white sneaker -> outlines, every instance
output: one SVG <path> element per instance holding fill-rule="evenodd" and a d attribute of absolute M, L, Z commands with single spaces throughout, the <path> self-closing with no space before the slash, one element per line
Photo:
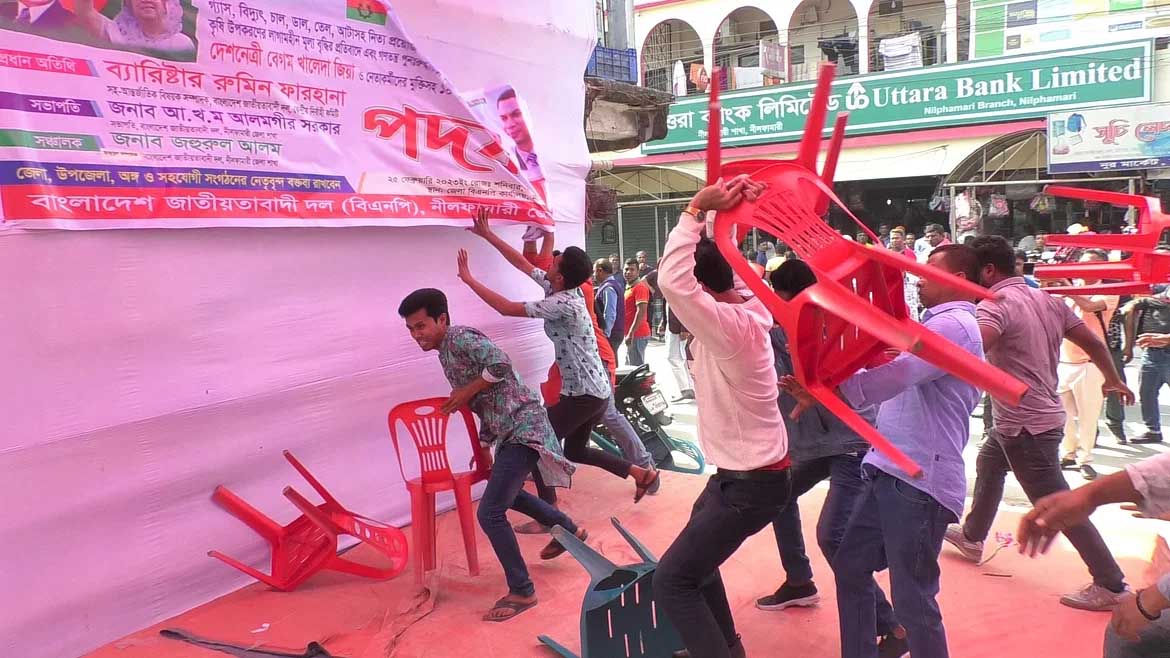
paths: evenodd
<path fill-rule="evenodd" d="M 964 558 L 972 562 L 977 564 L 981 562 L 984 550 L 984 541 L 969 541 L 965 536 L 961 525 L 957 524 L 950 524 L 945 533 L 944 539 L 949 543 L 956 547 Z"/>
<path fill-rule="evenodd" d="M 1071 608 L 1090 611 L 1110 611 L 1126 597 L 1132 594 L 1132 590 L 1127 586 L 1121 593 L 1115 593 L 1105 588 L 1095 584 L 1088 584 L 1076 592 L 1065 595 L 1060 598 L 1060 603 Z"/>

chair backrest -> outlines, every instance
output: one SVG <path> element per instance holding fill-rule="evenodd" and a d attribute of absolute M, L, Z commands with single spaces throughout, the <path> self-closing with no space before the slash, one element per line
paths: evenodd
<path fill-rule="evenodd" d="M 668 658 L 683 645 L 678 633 L 654 600 L 652 586 L 655 569 L 650 567 L 634 571 L 618 570 L 614 576 L 623 575 L 634 579 L 623 585 L 620 592 L 598 607 L 584 609 L 582 621 L 582 658 Z"/>
<path fill-rule="evenodd" d="M 582 605 L 581 630 L 582 658 L 669 658 L 673 652 L 683 648 L 680 637 L 668 618 L 661 612 L 654 599 L 652 585 L 656 564 L 655 556 L 614 518 L 610 521 L 642 559 L 641 563 L 619 567 L 558 525 L 552 529 L 552 534 L 591 575 L 591 581 Z"/>
<path fill-rule="evenodd" d="M 435 483 L 452 479 L 453 474 L 447 452 L 447 432 L 450 415 L 441 412 L 440 408 L 448 398 L 436 397 L 402 403 L 396 406 L 389 412 L 388 419 L 389 432 L 395 448 L 403 478 L 407 479 L 403 465 L 400 441 L 398 437 L 398 423 L 404 424 L 418 452 L 422 482 Z M 476 464 L 477 477 L 486 474 L 488 468 L 481 456 L 478 434 L 471 409 L 465 407 L 457 410 L 464 421 Z"/>

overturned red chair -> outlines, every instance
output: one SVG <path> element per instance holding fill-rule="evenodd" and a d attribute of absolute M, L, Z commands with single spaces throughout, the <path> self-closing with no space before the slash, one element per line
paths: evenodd
<path fill-rule="evenodd" d="M 866 422 L 834 393 L 834 389 L 859 369 L 881 364 L 890 348 L 914 354 L 984 390 L 1005 403 L 1017 405 L 1027 386 L 943 339 L 910 318 L 903 295 L 904 272 L 934 280 L 982 299 L 994 296 L 980 286 L 884 249 L 875 249 L 845 239 L 819 217 L 833 202 L 860 226 L 864 226 L 838 199 L 828 181 L 816 174 L 815 163 L 828 106 L 833 67 L 823 65 L 797 159 L 767 164 L 757 161 L 739 168 L 767 186 L 758 200 L 715 215 L 714 238 L 720 250 L 749 288 L 764 302 L 790 339 L 796 377 L 815 399 L 910 475 L 919 476 L 922 469 Z M 807 262 L 817 276 L 817 283 L 785 303 L 753 271 L 741 255 L 734 236 L 738 227 L 758 227 L 776 236 Z M 844 120 L 838 115 L 823 176 L 831 177 L 844 132 Z M 719 167 L 708 165 L 709 178 L 719 177 Z M 730 164 L 723 174 L 736 171 Z"/>
<path fill-rule="evenodd" d="M 1036 266 L 1035 275 L 1040 280 L 1066 279 L 1082 279 L 1102 282 L 1093 285 L 1046 287 L 1047 291 L 1056 294 L 1101 294 L 1105 295 L 1148 294 L 1152 285 L 1170 282 L 1170 253 L 1159 249 L 1164 233 L 1170 229 L 1170 215 L 1163 213 L 1159 198 L 1097 190 L 1053 185 L 1045 187 L 1045 193 L 1053 196 L 1099 202 L 1119 207 L 1134 207 L 1138 210 L 1137 232 L 1133 234 L 1050 235 L 1047 243 L 1057 246 L 1092 248 L 1130 252 L 1129 257 L 1117 262 L 1081 262 Z"/>
<path fill-rule="evenodd" d="M 290 592 L 320 570 L 332 570 L 374 579 L 390 579 L 402 573 L 408 561 L 408 547 L 404 533 L 398 529 L 350 512 L 342 506 L 290 452 L 284 451 L 284 456 L 326 502 L 315 506 L 290 487 L 284 488 L 284 495 L 303 512 L 287 526 L 281 526 L 220 484 L 213 493 L 214 500 L 262 536 L 271 546 L 271 574 L 265 574 L 218 551 L 209 551 L 207 555 L 214 557 L 278 590 Z M 338 534 L 354 536 L 390 560 L 390 567 L 380 568 L 348 560 L 338 555 Z"/>
<path fill-rule="evenodd" d="M 439 411 L 447 398 L 439 397 L 406 402 L 395 406 L 388 414 L 389 432 L 394 445 L 403 479 L 411 496 L 412 512 L 412 534 L 414 546 L 416 582 L 421 583 L 425 572 L 436 568 L 436 494 L 443 491 L 453 491 L 470 575 L 475 576 L 479 573 L 476 544 L 476 527 L 471 491 L 471 486 L 490 477 L 490 456 L 479 444 L 478 433 L 472 413 L 466 406 L 458 411 L 464 422 L 475 464 L 474 470 L 459 472 L 452 470 L 447 452 L 447 429 L 450 416 Z M 417 450 L 420 470 L 418 477 L 408 479 L 404 468 L 398 430 L 399 422 L 405 426 Z"/>

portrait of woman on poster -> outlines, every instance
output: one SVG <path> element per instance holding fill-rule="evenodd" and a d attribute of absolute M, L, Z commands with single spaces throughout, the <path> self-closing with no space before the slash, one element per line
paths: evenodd
<path fill-rule="evenodd" d="M 121 9 L 113 19 L 109 18 L 95 9 L 93 0 L 74 0 L 76 14 L 94 38 L 107 43 L 111 46 L 124 49 L 157 52 L 164 55 L 189 57 L 194 55 L 195 45 L 192 39 L 183 32 L 183 10 L 178 0 L 123 0 Z"/>

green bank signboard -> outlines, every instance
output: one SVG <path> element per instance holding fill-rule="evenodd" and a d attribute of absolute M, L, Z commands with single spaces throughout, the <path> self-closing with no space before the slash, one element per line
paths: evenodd
<path fill-rule="evenodd" d="M 848 135 L 858 135 L 1044 117 L 1051 112 L 1081 107 L 1103 107 L 1152 101 L 1152 41 L 1139 41 L 1014 57 L 989 59 L 903 71 L 847 77 L 834 83 L 829 113 L 849 112 Z M 813 92 L 813 82 L 798 83 L 725 93 L 722 97 L 722 143 L 725 148 L 798 140 L 805 124 Z M 704 96 L 690 96 L 672 104 L 668 118 L 668 134 L 664 139 L 642 145 L 645 154 L 690 151 L 703 148 L 708 136 L 708 99 Z"/>

